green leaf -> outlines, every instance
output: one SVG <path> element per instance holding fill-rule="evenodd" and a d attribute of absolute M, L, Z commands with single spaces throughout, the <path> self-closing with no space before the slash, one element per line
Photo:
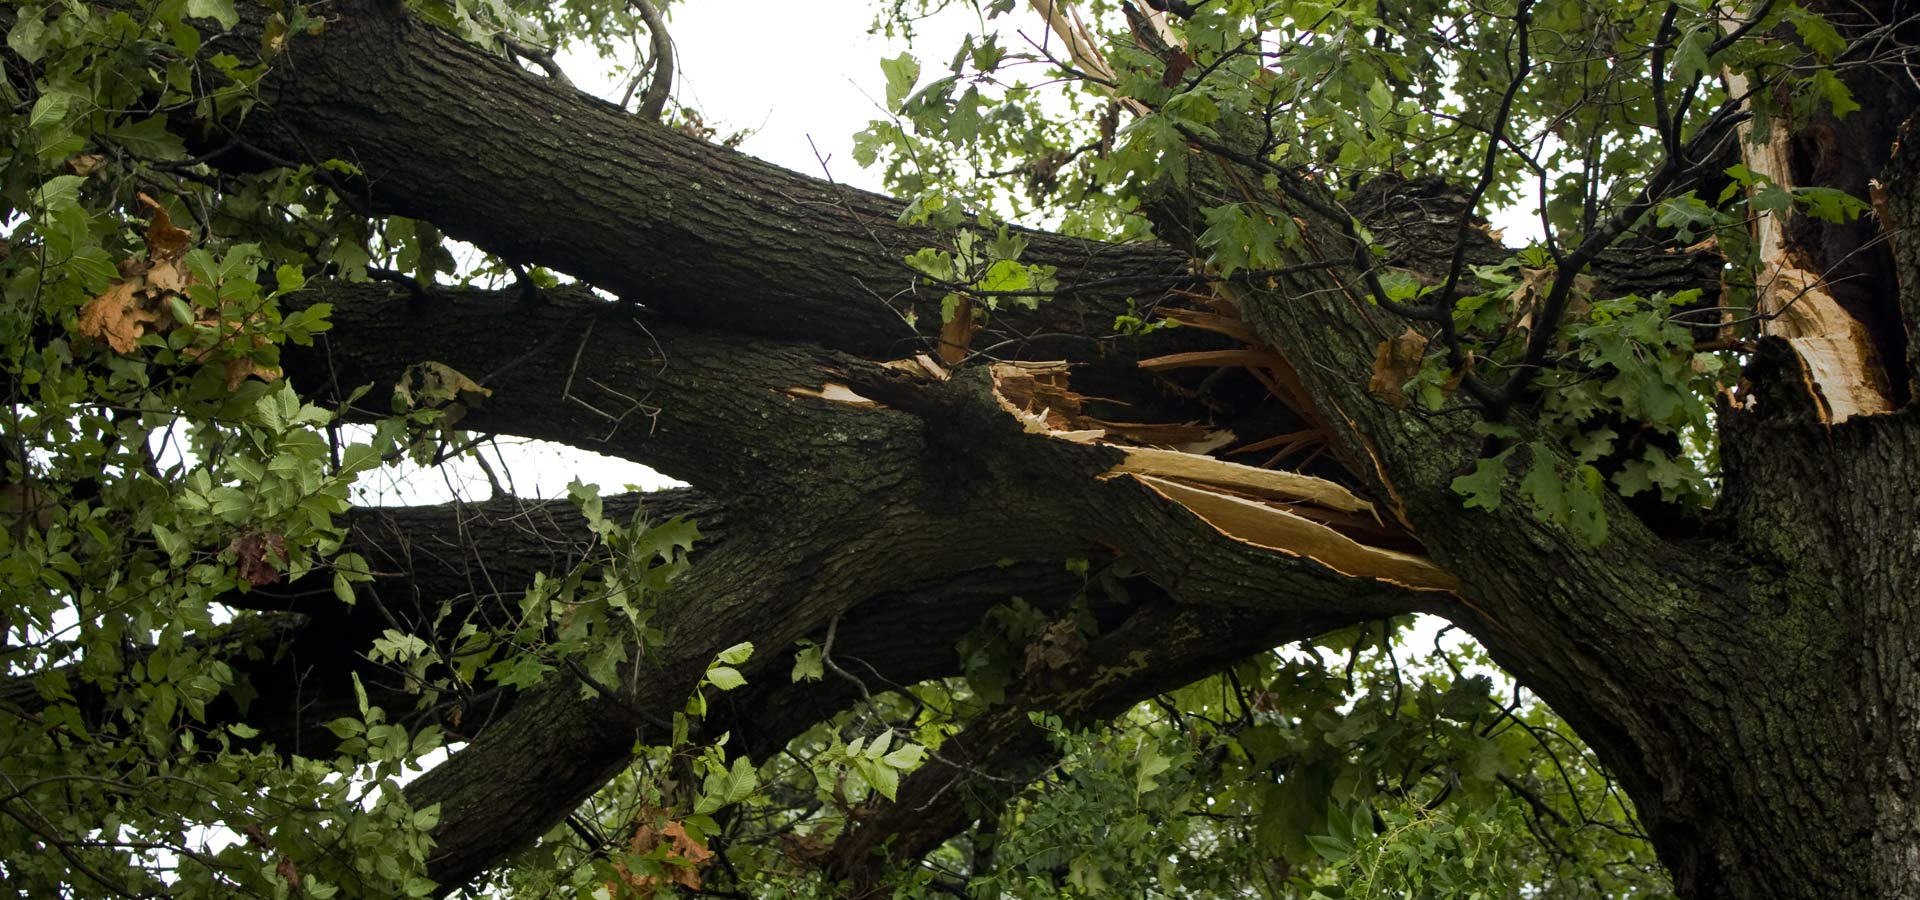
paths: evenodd
<path fill-rule="evenodd" d="M 1350 842 L 1332 836 L 1320 835 L 1309 835 L 1307 839 L 1308 843 L 1321 858 L 1329 862 L 1337 863 L 1345 860 L 1352 854 L 1353 846 Z"/>
<path fill-rule="evenodd" d="M 759 781 L 758 773 L 750 760 L 744 756 L 738 756 L 733 761 L 729 775 L 726 799 L 728 803 L 739 803 L 749 799 L 758 787 Z"/>
<path fill-rule="evenodd" d="M 1569 512 L 1567 525 L 1586 546 L 1597 546 L 1604 543 L 1608 529 L 1607 519 L 1604 506 L 1605 480 L 1601 472 L 1592 465 L 1581 465 L 1576 469 L 1574 479 L 1567 494 Z"/>
<path fill-rule="evenodd" d="M 151 160 L 182 160 L 188 155 L 181 139 L 168 130 L 164 116 L 156 115 L 130 123 L 119 125 L 107 131 L 107 137 L 118 143 L 134 155 Z"/>
<path fill-rule="evenodd" d="M 903 259 L 909 267 L 939 281 L 950 282 L 958 280 L 952 254 L 932 248 L 921 248 Z"/>
<path fill-rule="evenodd" d="M 1374 109 L 1378 112 L 1384 112 L 1392 107 L 1394 100 L 1392 91 L 1384 80 L 1375 80 L 1368 90 L 1368 98 Z"/>
<path fill-rule="evenodd" d="M 1510 448 L 1495 456 L 1478 459 L 1472 473 L 1456 477 L 1450 484 L 1452 490 L 1466 498 L 1464 505 L 1468 508 L 1478 507 L 1491 511 L 1499 509 L 1502 501 L 1502 487 L 1507 474 L 1507 461 L 1515 448 Z"/>
<path fill-rule="evenodd" d="M 1535 442 L 1529 445 L 1530 455 L 1529 469 L 1520 484 L 1520 489 L 1531 501 L 1535 510 L 1543 520 L 1559 523 L 1567 521 L 1568 508 L 1564 485 L 1557 473 L 1551 448 L 1541 442 Z"/>
<path fill-rule="evenodd" d="M 30 206 L 45 210 L 50 213 L 64 207 L 76 205 L 79 189 L 85 179 L 79 176 L 63 175 L 49 179 L 33 191 L 30 197 Z"/>
<path fill-rule="evenodd" d="M 1172 759 L 1161 753 L 1152 743 L 1143 743 L 1137 755 L 1137 766 L 1135 779 L 1136 797 L 1156 789 L 1160 786 L 1155 776 L 1168 770 L 1172 764 Z"/>
<path fill-rule="evenodd" d="M 707 680 L 721 691 L 730 691 L 745 685 L 747 681 L 738 670 L 729 666 L 716 666 L 707 672 Z"/>
<path fill-rule="evenodd" d="M 1828 102 L 1835 118 L 1844 118 L 1847 114 L 1862 108 L 1853 96 L 1847 85 L 1830 69 L 1823 68 L 1815 71 L 1810 83 L 1813 95 Z"/>
<path fill-rule="evenodd" d="M 877 792 L 890 801 L 896 800 L 899 780 L 899 770 L 889 766 L 867 763 L 856 768 L 859 773 L 873 788 Z"/>
<path fill-rule="evenodd" d="M 916 84 L 920 73 L 920 65 L 910 53 L 903 52 L 899 56 L 889 59 L 883 59 L 880 64 L 886 79 L 886 102 L 889 109 L 897 110 Z"/>
<path fill-rule="evenodd" d="M 720 652 L 717 657 L 718 662 L 729 665 L 738 665 L 747 661 L 752 655 L 754 651 L 754 645 L 750 642 L 741 642 Z"/>
<path fill-rule="evenodd" d="M 46 41 L 49 29 L 45 21 L 45 9 L 37 7 L 21 11 L 7 38 L 7 45 L 27 63 L 37 63 L 46 55 Z"/>
<path fill-rule="evenodd" d="M 44 94 L 35 102 L 29 115 L 29 126 L 37 129 L 57 125 L 64 120 L 75 98 L 73 94 L 61 91 L 52 91 Z"/>
<path fill-rule="evenodd" d="M 1846 49 L 1847 41 L 1826 19 L 1818 14 L 1796 9 L 1790 16 L 1793 25 L 1800 39 L 1824 61 L 1829 60 Z"/>
<path fill-rule="evenodd" d="M 795 659 L 792 669 L 791 678 L 793 682 L 821 680 L 824 676 L 823 658 L 819 647 L 809 643 L 799 647 L 795 654 Z"/>
<path fill-rule="evenodd" d="M 191 17 L 216 19 L 224 30 L 231 30 L 239 23 L 239 17 L 236 11 L 233 0 L 188 0 L 185 13 Z"/>
<path fill-rule="evenodd" d="M 918 766 L 926 755 L 926 748 L 917 744 L 908 743 L 901 746 L 883 755 L 880 761 L 885 764 L 899 770 L 910 770 Z"/>

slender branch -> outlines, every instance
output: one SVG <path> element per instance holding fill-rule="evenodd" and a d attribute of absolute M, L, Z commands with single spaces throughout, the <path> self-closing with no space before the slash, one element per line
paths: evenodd
<path fill-rule="evenodd" d="M 1496 178 L 1501 135 L 1505 134 L 1515 100 L 1533 65 L 1530 53 L 1531 0 L 1521 0 L 1514 15 L 1518 62 L 1497 110 L 1488 141 L 1480 177 L 1460 212 L 1455 232 L 1454 247 L 1446 277 L 1433 305 L 1444 313 L 1437 322 L 1448 339 L 1450 363 L 1457 367 L 1464 362 L 1458 341 L 1452 335 L 1454 325 L 1452 317 L 1459 280 L 1463 270 L 1468 244 L 1467 238 L 1474 212 Z"/>
<path fill-rule="evenodd" d="M 1670 2 L 1666 8 L 1656 32 L 1650 64 L 1651 76 L 1651 94 L 1654 107 L 1654 123 L 1659 135 L 1663 149 L 1670 157 L 1678 152 L 1678 122 L 1669 117 L 1666 89 L 1666 54 L 1672 38 L 1679 7 L 1677 2 Z"/>
<path fill-rule="evenodd" d="M 671 39 L 662 16 L 652 0 L 628 0 L 629 4 L 639 13 L 647 25 L 651 39 L 653 76 L 637 110 L 638 116 L 653 121 L 660 120 L 671 91 L 674 62 Z"/>
<path fill-rule="evenodd" d="M 1734 127 L 1752 116 L 1741 108 L 1740 98 L 1730 98 L 1680 150 L 1679 155 L 1668 155 L 1632 202 L 1617 209 L 1605 222 L 1597 226 L 1560 263 L 1525 352 L 1515 374 L 1499 388 L 1488 409 L 1489 418 L 1501 419 L 1531 383 L 1543 364 L 1573 294 L 1574 283 L 1586 267 L 1645 213 L 1665 198 L 1671 186 L 1698 166 L 1687 160 L 1710 158 L 1712 154 L 1705 151 L 1732 133 Z"/>

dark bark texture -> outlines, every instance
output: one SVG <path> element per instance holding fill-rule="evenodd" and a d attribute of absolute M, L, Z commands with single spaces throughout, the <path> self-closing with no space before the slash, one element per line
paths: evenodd
<path fill-rule="evenodd" d="M 1471 415 L 1416 415 L 1368 389 L 1377 348 L 1408 326 L 1369 301 L 1342 267 L 1208 287 L 1233 298 L 1260 348 L 1277 355 L 1303 389 L 1284 416 L 1325 427 L 1332 461 L 1315 468 L 1373 502 L 1384 522 L 1349 532 L 1425 554 L 1460 582 L 1456 591 L 1422 591 L 1333 569 L 1300 552 L 1236 540 L 1135 479 L 1106 477 L 1120 451 L 1030 432 L 999 403 L 989 366 L 960 365 L 948 379 L 889 362 L 931 350 L 941 288 L 924 284 L 900 260 L 938 235 L 898 223 L 899 202 L 782 170 L 674 132 L 514 67 L 376 3 L 339 3 L 323 33 L 293 38 L 222 168 L 348 159 L 365 175 L 351 186 L 370 208 L 416 217 L 513 261 L 551 267 L 619 297 L 612 303 L 579 286 L 542 292 L 407 291 L 343 283 L 319 284 L 299 302 L 331 302 L 335 326 L 314 349 L 287 352 L 286 373 L 305 394 L 331 399 L 430 359 L 456 368 L 493 390 L 460 427 L 556 441 L 653 465 L 695 489 L 610 501 L 621 515 L 693 516 L 705 534 L 691 570 L 659 602 L 665 640 L 604 693 L 564 677 L 525 695 L 461 695 L 423 712 L 470 743 L 408 789 L 409 800 L 443 808 L 431 874 L 448 889 L 473 879 L 550 829 L 629 761 L 636 736 L 653 740 L 720 650 L 747 639 L 763 650 L 745 667 L 750 687 L 717 703 L 711 728 L 757 759 L 862 695 L 854 684 L 786 685 L 795 640 L 835 638 L 834 654 L 893 684 L 958 674 L 955 641 L 1012 594 L 1060 610 L 1076 590 L 1060 559 L 1126 560 L 1140 572 L 1140 603 L 1112 621 L 1071 666 L 1017 684 L 1007 703 L 954 738 L 949 755 L 902 782 L 899 803 L 867 811 L 833 848 L 827 868 L 862 892 L 883 883 L 888 865 L 928 852 L 979 816 L 951 786 L 976 772 L 1031 773 L 1047 758 L 1028 711 L 1091 721 L 1282 642 L 1371 619 L 1424 610 L 1460 623 L 1577 729 L 1621 780 L 1687 899 L 1920 897 L 1920 619 L 1920 425 L 1910 410 L 1828 426 L 1815 421 L 1790 357 L 1762 345 L 1747 376 L 1758 403 L 1721 411 L 1726 499 L 1702 532 L 1676 542 L 1611 501 L 1611 539 L 1596 549 L 1534 516 L 1513 488 L 1499 511 L 1465 510 L 1450 486 L 1485 450 Z M 443 603 L 479 615 L 511 606 L 536 572 L 569 566 L 585 536 L 555 504 L 500 501 L 355 515 L 355 541 L 383 573 L 352 610 L 316 604 L 301 584 L 244 598 L 283 625 L 244 637 L 278 648 L 245 674 L 264 693 L 320 698 L 260 727 L 283 750 L 322 743 L 354 661 L 326 652 L 401 622 L 426 634 Z M 1178 350 L 1246 349 L 1240 340 L 1191 328 L 1120 344 L 1106 335 L 1127 300 L 1196 286 L 1196 211 L 1175 196 L 1153 211 L 1164 244 L 1112 245 L 1035 233 L 1028 260 L 1058 266 L 1061 294 L 1039 309 L 995 318 L 1004 335 L 1055 335 L 1016 342 L 1001 357 L 1069 360 L 1071 377 L 1163 405 L 1160 422 L 1191 416 L 1137 360 Z M 1809 169 L 1881 173 L 1892 218 L 1818 240 L 1859 245 L 1920 220 L 1920 139 L 1888 147 L 1908 103 L 1828 144 L 1808 135 Z M 1464 194 L 1441 183 L 1378 185 L 1354 204 L 1405 267 L 1444 270 Z M 1891 268 L 1857 280 L 1855 302 L 1904 385 L 1920 306 L 1920 240 L 1894 234 Z M 1603 294 L 1718 287 L 1719 260 L 1709 254 L 1613 252 L 1594 265 Z M 1196 152 L 1195 174 L 1219 197 L 1260 179 Z M 1310 246 L 1335 256 L 1344 225 L 1301 207 Z M 871 403 L 818 397 L 826 385 L 846 385 Z M 1502 252 L 1475 230 L 1471 259 Z M 368 674 L 373 689 L 398 698 L 405 687 Z"/>

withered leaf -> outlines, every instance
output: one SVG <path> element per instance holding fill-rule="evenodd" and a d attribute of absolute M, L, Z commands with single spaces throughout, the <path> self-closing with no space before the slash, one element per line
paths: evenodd
<path fill-rule="evenodd" d="M 282 370 L 278 367 L 262 366 L 251 359 L 243 357 L 229 360 L 224 364 L 225 384 L 227 391 L 235 391 L 248 377 L 255 377 L 270 383 L 282 377 Z"/>
<path fill-rule="evenodd" d="M 1371 392 L 1396 409 L 1406 408 L 1410 402 L 1403 387 L 1420 369 L 1428 339 L 1409 327 L 1398 336 L 1381 342 L 1377 348 L 1376 357 L 1368 387 Z"/>
<path fill-rule="evenodd" d="M 148 195 L 141 193 L 138 198 L 153 211 L 146 237 L 149 258 L 155 262 L 167 261 L 179 258 L 191 243 L 191 234 L 187 230 L 174 226 L 166 208 Z"/>
<path fill-rule="evenodd" d="M 147 282 L 161 292 L 183 292 L 191 280 L 190 276 L 182 271 L 174 260 L 154 263 L 146 272 Z"/>
<path fill-rule="evenodd" d="M 148 305 L 141 295 L 145 282 L 143 278 L 135 277 L 121 281 L 87 303 L 81 310 L 78 327 L 81 334 L 91 339 L 106 342 L 116 353 L 129 354 L 135 350 L 139 339 L 145 334 L 164 330 L 172 321 L 159 310 Z"/>
<path fill-rule="evenodd" d="M 1085 637 L 1073 620 L 1062 618 L 1051 623 L 1025 648 L 1024 673 L 1030 675 L 1042 670 L 1057 670 L 1065 668 L 1084 656 L 1087 646 Z"/>
<path fill-rule="evenodd" d="M 105 157 L 99 154 L 79 154 L 67 160 L 67 166 L 74 175 L 85 177 L 100 169 L 105 164 Z"/>
<path fill-rule="evenodd" d="M 255 532 L 236 537 L 228 547 L 236 553 L 241 578 L 252 586 L 257 587 L 278 582 L 282 576 L 274 562 L 278 560 L 284 562 L 286 558 L 285 538 L 277 533 L 261 533 Z"/>
<path fill-rule="evenodd" d="M 671 847 L 668 859 L 671 882 L 692 891 L 700 891 L 703 883 L 698 869 L 714 856 L 713 851 L 687 834 L 681 822 L 672 820 L 658 830 L 654 828 L 652 815 L 643 809 L 628 845 L 629 851 L 640 856 L 649 853 L 664 843 Z M 621 879 L 642 897 L 652 897 L 658 889 L 659 880 L 653 876 L 634 873 L 617 860 L 613 865 Z"/>

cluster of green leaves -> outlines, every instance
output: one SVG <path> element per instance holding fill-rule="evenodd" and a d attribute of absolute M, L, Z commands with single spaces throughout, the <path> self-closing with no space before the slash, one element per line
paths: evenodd
<path fill-rule="evenodd" d="M 453 381 L 428 379 L 393 410 L 358 403 L 369 385 L 335 408 L 308 402 L 278 377 L 281 347 L 310 343 L 329 328 L 329 307 L 301 294 L 311 277 L 365 278 L 370 267 L 404 271 L 425 284 L 506 272 L 496 260 L 458 267 L 443 237 L 427 222 L 367 216 L 339 186 L 356 172 L 345 162 L 241 176 L 214 170 L 192 154 L 224 150 L 220 128 L 245 116 L 289 35 L 328 27 L 320 13 L 298 4 L 268 3 L 260 43 L 246 47 L 222 32 L 239 21 L 233 0 L 168 0 L 112 12 L 82 3 L 16 5 L 5 18 L 9 76 L 0 80 L 0 290 L 0 584 L 0 784 L 0 870 L 21 891 L 71 897 L 422 896 L 435 887 L 424 876 L 436 810 L 408 808 L 401 786 L 442 744 L 425 711 L 449 694 L 528 685 L 559 664 L 608 680 L 649 633 L 650 598 L 683 570 L 696 532 L 690 523 L 610 522 L 591 491 L 575 491 L 595 538 L 575 567 L 532 586 L 514 622 L 453 621 L 446 647 L 394 629 L 368 646 L 340 648 L 390 668 L 420 701 L 416 710 L 381 709 L 354 679 L 357 714 L 330 722 L 337 748 L 276 748 L 231 712 L 255 702 L 255 688 L 235 668 L 275 651 L 285 614 L 252 611 L 248 595 L 268 585 L 300 580 L 310 607 L 356 604 L 371 567 L 347 546 L 341 516 L 360 476 L 408 456 L 437 460 L 466 440 L 449 428 L 458 403 L 479 401 Z M 450 3 L 425 11 L 484 31 L 519 15 L 509 5 Z"/>
<path fill-rule="evenodd" d="M 1314 647 L 1263 656 L 1163 697 L 1099 729 L 1073 730 L 1042 716 L 1063 754 L 1061 763 L 1001 813 L 991 834 L 971 834 L 946 861 L 958 869 L 990 859 L 987 871 L 969 871 L 974 889 L 1014 896 L 1101 896 L 1142 891 L 1158 896 L 1367 897 L 1664 896 L 1666 890 L 1646 844 L 1631 835 L 1630 818 L 1598 770 L 1564 735 L 1564 727 L 1538 704 L 1496 701 L 1487 676 L 1460 674 L 1478 655 L 1470 649 L 1444 648 L 1423 659 L 1395 660 L 1377 625 L 1329 637 Z M 1633 861 L 1594 881 L 1599 861 Z"/>
<path fill-rule="evenodd" d="M 1319 261 L 1300 241 L 1298 183 L 1315 182 L 1337 205 L 1375 177 L 1441 175 L 1481 189 L 1481 210 L 1535 204 L 1545 239 L 1503 265 L 1468 269 L 1449 299 L 1458 340 L 1435 345 L 1406 390 L 1433 410 L 1474 402 L 1457 390 L 1463 378 L 1499 379 L 1519 369 L 1546 371 L 1533 383 L 1531 437 L 1496 440 L 1497 454 L 1459 483 L 1469 505 L 1493 506 L 1495 492 L 1517 487 L 1541 515 L 1594 542 L 1606 535 L 1603 495 L 1652 493 L 1681 510 L 1708 507 L 1717 493 L 1712 398 L 1729 384 L 1736 359 L 1724 348 L 1754 328 L 1752 215 L 1797 212 L 1837 222 L 1861 214 L 1863 201 L 1826 188 L 1786 190 L 1736 164 L 1716 197 L 1698 197 L 1682 184 L 1622 228 L 1612 222 L 1677 145 L 1712 127 L 1725 107 L 1742 107 L 1752 116 L 1751 140 L 1820 112 L 1844 116 L 1859 105 L 1826 62 L 1849 49 L 1832 24 L 1794 4 L 1766 4 L 1764 19 L 1731 41 L 1727 24 L 1745 13 L 1704 3 L 1640 0 L 1398 4 L 1240 1 L 1201 4 L 1190 18 L 1170 17 L 1171 43 L 1105 1 L 1083 4 L 1113 75 L 1038 38 L 1017 53 L 991 28 L 1004 3 L 984 10 L 984 37 L 968 37 L 941 77 L 921 86 L 919 62 L 907 55 L 885 62 L 892 119 L 876 123 L 861 137 L 861 162 L 884 162 L 889 184 L 905 193 L 1025 215 L 1097 236 L 1126 240 L 1151 231 L 1136 210 L 1189 187 L 1194 145 L 1229 148 L 1258 163 L 1255 182 L 1197 203 L 1195 243 L 1215 277 L 1246 277 Z M 1611 242 L 1640 236 L 1687 243 L 1712 235 L 1730 262 L 1728 289 L 1710 310 L 1693 295 L 1586 299 L 1579 271 L 1559 271 L 1560 254 L 1597 235 Z M 1564 276 L 1580 295 L 1545 361 L 1527 358 L 1536 304 Z M 1374 273 L 1390 303 L 1427 304 L 1449 277 L 1423 281 L 1384 268 Z M 941 5 L 902 3 L 899 17 Z M 1720 349 L 1696 351 L 1696 339 L 1712 336 Z"/>
<path fill-rule="evenodd" d="M 1669 888 L 1619 794 L 1551 712 L 1535 702 L 1494 698 L 1492 678 L 1461 672 L 1464 666 L 1486 671 L 1486 660 L 1469 647 L 1438 647 L 1424 658 L 1394 659 L 1390 637 L 1371 625 L 1305 647 L 1261 657 L 1162 697 L 1097 728 L 1069 727 L 1053 716 L 1034 712 L 1033 725 L 1049 733 L 1058 759 L 1011 799 L 981 797 L 983 821 L 901 876 L 896 897 L 938 896 L 958 888 L 973 896 L 1048 897 L 1249 895 L 1274 898 L 1503 897 L 1667 897 Z M 721 822 L 720 838 L 750 890 L 823 897 L 818 877 L 794 858 L 836 835 L 857 793 L 797 802 L 819 790 L 825 763 L 854 758 L 862 777 L 883 763 L 855 734 L 890 715 L 933 750 L 988 707 L 974 678 L 895 693 L 795 741 L 788 751 L 807 765 L 776 759 L 761 768 L 758 791 Z M 1037 611 L 1011 607 L 986 630 L 996 635 Z M 983 633 L 975 649 L 1001 639 Z"/>
<path fill-rule="evenodd" d="M 1299 646 L 1250 658 L 1230 670 L 1155 698 L 1102 725 L 1071 725 L 1044 711 L 1027 715 L 1052 748 L 1014 781 L 976 781 L 978 823 L 896 878 L 893 896 L 1063 897 L 1248 895 L 1269 898 L 1666 898 L 1671 892 L 1625 801 L 1592 757 L 1546 707 L 1505 685 L 1477 647 L 1435 638 L 1430 652 L 1408 654 L 1409 620 L 1357 626 Z M 726 751 L 728 736 L 654 748 L 584 808 L 607 838 L 582 846 L 578 826 L 555 830 L 531 853 L 540 861 L 501 875 L 506 890 L 617 887 L 615 863 L 667 878 L 685 859 L 659 847 L 623 855 L 617 846 L 636 824 L 671 820 L 728 862 L 705 870 L 707 889 L 760 896 L 831 897 L 836 887 L 821 877 L 818 861 L 833 841 L 957 734 L 1001 710 L 1012 684 L 1044 667 L 1052 646 L 1098 637 L 1096 604 L 1127 604 L 1125 563 L 1088 570 L 1086 591 L 1065 608 L 1044 609 L 1016 598 L 992 611 L 959 646 L 967 676 L 884 691 L 806 732 L 757 766 Z M 820 645 L 804 644 L 794 654 L 793 681 L 849 677 Z M 746 660 L 741 647 L 715 661 L 715 673 Z"/>
<path fill-rule="evenodd" d="M 942 299 L 942 322 L 952 322 L 963 299 L 971 300 L 982 319 L 1005 304 L 1030 309 L 1036 308 L 1057 286 L 1054 267 L 1020 262 L 1029 240 L 1003 224 L 998 226 L 991 238 L 982 240 L 974 230 L 959 226 L 953 232 L 952 251 L 925 247 L 904 258 L 907 265 L 939 287 L 949 287 Z M 906 213 L 917 218 L 932 216 L 923 201 Z M 980 221 L 984 228 L 990 221 Z"/>

